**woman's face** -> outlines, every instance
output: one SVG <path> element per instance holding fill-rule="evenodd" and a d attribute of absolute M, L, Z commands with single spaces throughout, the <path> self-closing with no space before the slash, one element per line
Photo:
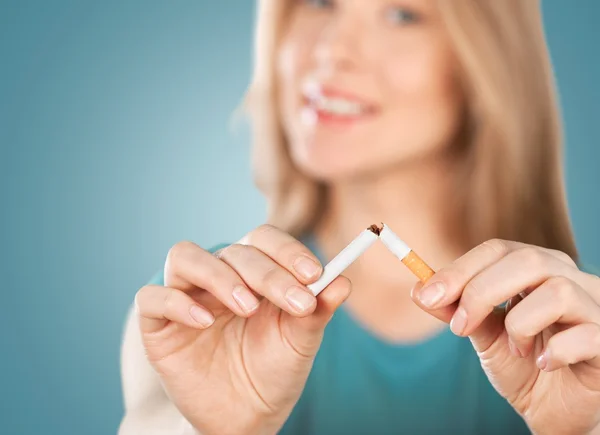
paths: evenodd
<path fill-rule="evenodd" d="M 277 57 L 278 88 L 283 122 L 293 160 L 303 171 L 324 181 L 379 172 L 440 151 L 449 146 L 456 134 L 461 120 L 462 100 L 455 78 L 454 59 L 434 0 L 289 0 L 289 15 Z"/>

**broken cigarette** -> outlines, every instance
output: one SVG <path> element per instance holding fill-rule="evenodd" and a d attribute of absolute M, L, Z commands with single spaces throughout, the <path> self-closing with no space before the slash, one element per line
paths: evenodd
<path fill-rule="evenodd" d="M 310 291 L 316 296 L 322 291 L 374 243 L 379 237 L 380 228 L 374 225 L 363 231 L 348 245 L 333 258 L 328 264 L 324 266 L 322 276 L 315 282 L 307 286 Z"/>
<path fill-rule="evenodd" d="M 423 283 L 433 276 L 435 273 L 415 252 L 390 229 L 387 225 L 383 224 L 383 228 L 381 229 L 379 238 L 390 251 L 405 264 L 410 271 Z"/>
<path fill-rule="evenodd" d="M 322 291 L 374 243 L 379 238 L 389 250 L 405 264 L 409 270 L 423 282 L 432 277 L 435 273 L 422 259 L 385 224 L 380 225 L 382 226 L 372 225 L 363 231 L 327 264 L 324 266 L 322 275 L 316 282 L 307 286 L 310 291 L 316 296 Z"/>

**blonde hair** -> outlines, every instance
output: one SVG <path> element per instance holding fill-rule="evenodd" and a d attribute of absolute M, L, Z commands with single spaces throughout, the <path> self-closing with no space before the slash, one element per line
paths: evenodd
<path fill-rule="evenodd" d="M 562 166 L 562 137 L 553 75 L 543 29 L 539 0 L 463 0 L 459 2 L 440 0 L 438 4 L 458 61 L 467 104 L 465 147 L 470 163 L 463 196 L 458 203 L 463 215 L 469 244 L 473 246 L 491 238 L 514 240 L 560 250 L 577 259 L 577 253 L 568 213 Z M 288 2 L 280 0 L 259 0 L 255 47 L 255 70 L 246 100 L 253 122 L 253 163 L 256 185 L 267 197 L 269 222 L 297 236 L 312 229 L 324 197 L 324 187 L 300 173 L 291 160 L 279 117 L 275 70 L 276 56 Z"/>

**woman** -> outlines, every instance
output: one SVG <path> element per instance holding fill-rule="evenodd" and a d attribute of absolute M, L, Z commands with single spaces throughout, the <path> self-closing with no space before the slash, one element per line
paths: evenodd
<path fill-rule="evenodd" d="M 582 433 L 600 432 L 600 279 L 579 269 L 565 201 L 561 164 L 560 135 L 551 72 L 543 35 L 538 2 L 517 0 L 465 0 L 458 2 L 427 0 L 262 0 L 259 7 L 255 76 L 248 96 L 256 134 L 254 159 L 257 183 L 269 200 L 269 223 L 213 254 L 188 241 L 175 245 L 169 253 L 163 273 L 136 294 L 137 314 L 129 319 L 123 350 L 123 376 L 126 408 L 121 433 L 284 434 L 335 433 Z M 438 271 L 423 287 L 381 244 L 376 244 L 316 298 L 305 287 L 318 278 L 324 265 L 365 227 L 383 220 Z"/>

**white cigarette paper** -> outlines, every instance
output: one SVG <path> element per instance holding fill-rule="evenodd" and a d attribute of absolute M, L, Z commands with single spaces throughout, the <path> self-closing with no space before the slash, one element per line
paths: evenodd
<path fill-rule="evenodd" d="M 393 232 L 387 225 L 383 224 L 383 229 L 382 229 L 379 237 L 386 247 L 397 257 L 402 260 L 410 253 L 411 249 L 405 242 L 400 239 L 398 235 Z"/>
<path fill-rule="evenodd" d="M 322 275 L 316 282 L 307 286 L 310 291 L 316 296 L 322 291 L 361 255 L 378 239 L 378 235 L 367 228 L 359 234 L 356 238 L 331 260 L 328 264 L 324 266 Z"/>

